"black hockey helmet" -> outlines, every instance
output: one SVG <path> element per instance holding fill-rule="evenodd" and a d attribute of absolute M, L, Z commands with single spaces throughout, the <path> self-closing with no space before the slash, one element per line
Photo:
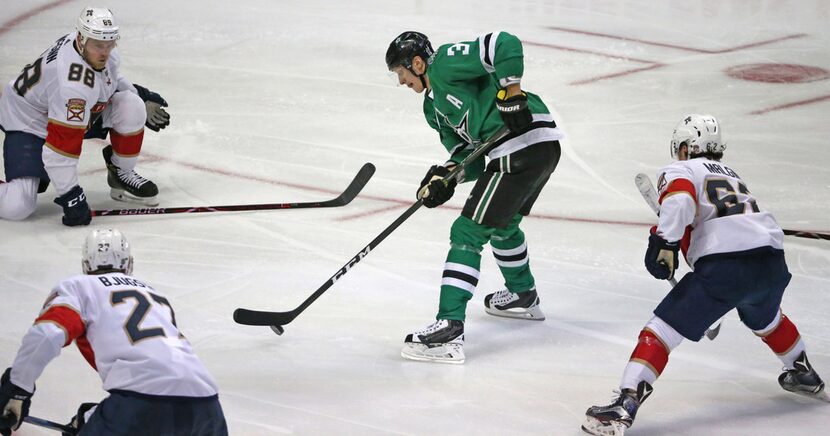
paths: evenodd
<path fill-rule="evenodd" d="M 412 66 L 412 60 L 415 55 L 422 57 L 427 64 L 434 51 L 427 36 L 421 33 L 413 31 L 405 31 L 393 40 L 390 44 L 385 57 L 388 69 L 391 70 L 397 66 L 402 66 L 410 70 Z"/>

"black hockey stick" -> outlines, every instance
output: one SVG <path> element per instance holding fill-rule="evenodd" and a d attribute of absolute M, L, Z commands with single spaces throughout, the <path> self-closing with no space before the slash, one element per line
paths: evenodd
<path fill-rule="evenodd" d="M 655 214 L 659 216 L 660 205 L 657 194 L 649 177 L 642 173 L 640 173 L 635 176 L 635 184 L 637 187 L 643 198 Z M 718 336 L 721 326 L 722 320 L 719 320 L 718 322 L 706 330 L 704 334 L 708 339 L 713 340 Z M 677 286 L 677 280 L 673 277 L 668 279 L 673 288 Z"/>
<path fill-rule="evenodd" d="M 315 202 L 283 203 L 256 204 L 246 205 L 207 206 L 189 207 L 153 208 L 124 209 L 102 210 L 92 210 L 92 217 L 103 216 L 147 215 L 162 214 L 215 212 L 240 211 L 249 211 L 262 210 L 337 207 L 346 205 L 354 199 L 371 178 L 375 171 L 374 165 L 366 162 L 346 189 L 337 197 L 330 200 Z"/>
<path fill-rule="evenodd" d="M 797 230 L 783 229 L 784 234 L 787 235 L 806 238 L 813 239 L 817 239 L 830 240 L 830 234 L 817 232 L 805 231 Z"/>
<path fill-rule="evenodd" d="M 24 422 L 41 427 L 47 428 L 53 430 L 60 431 L 67 434 L 73 435 L 77 434 L 78 430 L 76 428 L 66 425 L 61 424 L 47 420 L 31 416 L 26 416 L 23 420 Z"/>
<path fill-rule="evenodd" d="M 283 326 L 291 322 L 301 313 L 353 267 L 357 263 L 363 259 L 387 237 L 422 206 L 423 202 L 419 199 L 354 256 L 301 304 L 293 310 L 285 312 L 278 312 L 258 311 L 241 308 L 235 310 L 233 316 L 235 322 L 246 325 L 270 326 L 273 331 L 280 336 L 284 331 Z M 477 148 L 451 171 L 443 180 L 450 180 L 456 177 L 469 164 L 491 150 L 497 142 L 506 136 L 510 131 L 506 128 L 502 128 L 491 138 Z"/>

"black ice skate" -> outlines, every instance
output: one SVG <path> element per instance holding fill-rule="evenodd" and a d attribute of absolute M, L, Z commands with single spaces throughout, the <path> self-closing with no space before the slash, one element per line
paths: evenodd
<path fill-rule="evenodd" d="M 540 321 L 546 319 L 539 306 L 540 300 L 535 289 L 529 291 L 518 293 L 514 293 L 507 290 L 503 290 L 487 295 L 484 300 L 485 310 L 490 315 Z"/>
<path fill-rule="evenodd" d="M 786 369 L 778 378 L 779 383 L 783 389 L 797 394 L 830 402 L 830 397 L 825 390 L 825 384 L 813 368 L 807 359 L 806 352 L 802 352 L 796 359 L 793 365 L 793 369 Z"/>
<path fill-rule="evenodd" d="M 464 334 L 464 321 L 440 319 L 423 329 L 406 336 L 404 346 L 401 352 L 402 357 L 410 360 L 457 364 L 464 363 L 465 357 L 463 350 Z"/>
<path fill-rule="evenodd" d="M 647 381 L 641 381 L 638 385 L 636 391 L 628 389 L 621 391 L 612 404 L 605 406 L 592 406 L 586 412 L 586 420 L 581 429 L 590 434 L 598 436 L 623 436 L 626 429 L 632 425 L 638 409 L 651 393 L 653 389 Z"/>
<path fill-rule="evenodd" d="M 157 199 L 158 189 L 155 183 L 139 175 L 133 170 L 123 170 L 112 163 L 113 150 L 111 144 L 103 149 L 103 154 L 108 171 L 107 181 L 111 189 L 110 194 L 111 198 L 120 201 L 137 203 L 152 207 L 157 206 L 159 203 Z"/>

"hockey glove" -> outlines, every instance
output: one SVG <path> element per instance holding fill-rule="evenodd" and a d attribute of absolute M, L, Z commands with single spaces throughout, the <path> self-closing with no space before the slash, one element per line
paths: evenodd
<path fill-rule="evenodd" d="M 417 198 L 421 199 L 427 208 L 433 208 L 445 203 L 453 196 L 455 187 L 457 183 L 456 179 L 448 180 L 444 178 L 452 171 L 448 168 L 440 165 L 433 165 L 429 170 L 421 182 L 420 188 L 417 193 Z"/>
<path fill-rule="evenodd" d="M 28 415 L 33 393 L 30 393 L 12 383 L 10 379 L 11 368 L 7 368 L 0 379 L 0 434 L 7 436 L 11 435 L 11 432 L 17 430 L 20 426 L 24 418 Z"/>
<path fill-rule="evenodd" d="M 67 425 L 69 427 L 75 429 L 75 432 L 70 434 L 65 432 L 62 433 L 63 436 L 72 436 L 78 434 L 83 427 L 87 421 L 87 417 L 92 415 L 99 403 L 82 403 L 79 407 L 76 414 Z"/>
<path fill-rule="evenodd" d="M 532 121 L 532 116 L 528 106 L 527 96 L 524 92 L 507 98 L 507 92 L 504 88 L 498 91 L 496 98 L 496 103 L 498 110 L 505 125 L 509 128 L 511 132 L 520 133 L 526 130 L 530 125 Z"/>
<path fill-rule="evenodd" d="M 645 265 L 650 274 L 658 279 L 667 280 L 674 277 L 674 273 L 678 265 L 678 261 L 679 241 L 669 242 L 653 232 L 649 237 L 649 243 L 645 257 Z"/>
<path fill-rule="evenodd" d="M 62 218 L 62 223 L 67 226 L 89 225 L 91 221 L 91 212 L 87 202 L 86 197 L 81 187 L 77 185 L 66 193 L 53 201 L 63 207 L 64 214 Z"/>
<path fill-rule="evenodd" d="M 158 94 L 139 85 L 134 84 L 139 96 L 145 103 L 147 115 L 145 126 L 150 129 L 156 132 L 167 127 L 170 123 L 170 116 L 163 107 L 168 107 L 168 103 Z"/>

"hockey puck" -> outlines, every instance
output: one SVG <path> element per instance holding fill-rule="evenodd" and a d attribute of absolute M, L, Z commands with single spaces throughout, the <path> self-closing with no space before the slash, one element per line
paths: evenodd
<path fill-rule="evenodd" d="M 284 332 L 284 330 L 282 326 L 275 325 L 271 325 L 270 327 L 272 331 L 278 335 L 282 335 Z"/>

